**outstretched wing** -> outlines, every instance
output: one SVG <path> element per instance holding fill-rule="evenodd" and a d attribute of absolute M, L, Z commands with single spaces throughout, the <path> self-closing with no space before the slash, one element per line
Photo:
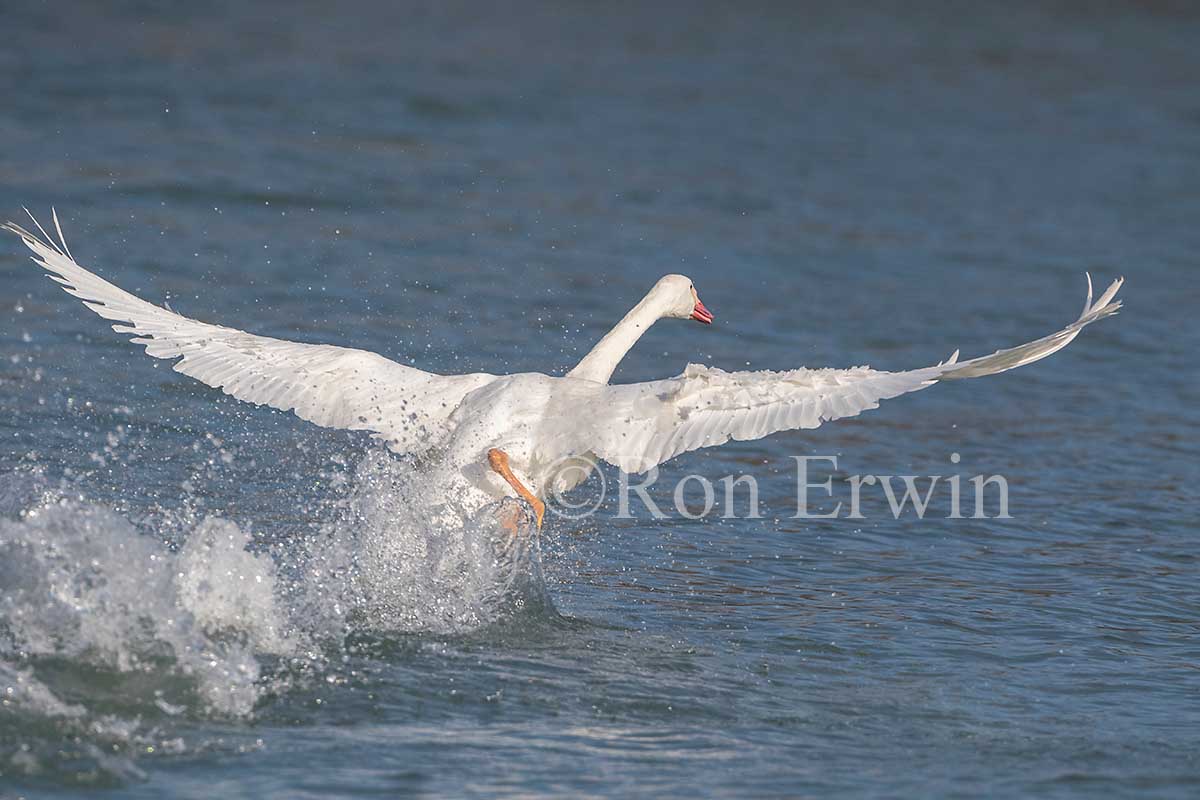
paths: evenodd
<path fill-rule="evenodd" d="M 1113 299 L 1124 279 L 1116 280 L 1094 304 L 1090 275 L 1088 296 L 1082 316 L 1061 330 L 1033 342 L 960 363 L 955 352 L 948 361 L 934 366 L 903 372 L 886 372 L 863 367 L 848 369 L 800 369 L 784 372 L 760 371 L 731 372 L 692 364 L 679 377 L 651 382 L 610 386 L 573 386 L 563 393 L 565 402 L 578 405 L 586 394 L 590 408 L 586 418 L 568 425 L 554 425 L 555 431 L 546 438 L 557 439 L 558 450 L 572 454 L 590 452 L 632 474 L 645 471 L 681 453 L 734 440 L 753 440 L 782 430 L 815 428 L 823 423 L 877 408 L 881 400 L 922 389 L 938 381 L 979 377 L 1009 370 L 1041 359 L 1067 346 L 1086 325 L 1117 312 L 1122 303 Z"/>
<path fill-rule="evenodd" d="M 397 453 L 421 452 L 437 445 L 447 431 L 451 413 L 467 393 L 495 379 L 486 373 L 445 377 L 402 365 L 371 352 L 328 345 L 304 344 L 261 336 L 193 320 L 137 298 L 81 267 L 69 253 L 55 214 L 58 243 L 39 225 L 40 237 L 11 222 L 1 227 L 19 235 L 34 253 L 33 260 L 68 292 L 101 317 L 119 322 L 111 327 L 119 333 L 134 335 L 133 342 L 144 345 L 149 356 L 167 359 L 179 358 L 172 368 L 238 399 L 294 413 L 301 418 L 324 427 L 371 431 Z"/>

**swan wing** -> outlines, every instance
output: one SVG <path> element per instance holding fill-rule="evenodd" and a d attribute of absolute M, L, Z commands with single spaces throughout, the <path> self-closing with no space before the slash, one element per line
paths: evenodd
<path fill-rule="evenodd" d="M 848 369 L 798 369 L 784 372 L 762 371 L 727 372 L 713 367 L 690 365 L 676 378 L 633 384 L 597 387 L 574 387 L 566 395 L 589 393 L 586 419 L 576 419 L 572 429 L 559 425 L 561 450 L 577 454 L 589 451 L 629 473 L 644 472 L 684 452 L 737 440 L 754 440 L 782 430 L 816 428 L 825 422 L 853 416 L 878 407 L 880 401 L 929 387 L 939 381 L 971 378 L 998 373 L 1040 360 L 1068 345 L 1085 326 L 1117 312 L 1122 303 L 1113 299 L 1123 280 L 1117 280 L 1093 303 L 1090 275 L 1087 301 L 1081 317 L 1059 331 L 1025 344 L 966 361 L 958 361 L 957 351 L 943 364 L 902 372 L 878 371 L 865 366 Z"/>
<path fill-rule="evenodd" d="M 487 374 L 443 376 L 402 365 L 371 352 L 335 346 L 299 343 L 246 333 L 236 329 L 200 322 L 147 302 L 106 281 L 76 263 L 66 245 L 55 215 L 58 243 L 39 226 L 41 237 L 11 222 L 1 227 L 19 235 L 34 254 L 33 260 L 68 292 L 101 317 L 119 323 L 112 326 L 117 333 L 134 335 L 133 342 L 144 346 L 151 357 L 177 360 L 172 369 L 244 401 L 294 413 L 304 420 L 330 428 L 371 431 L 397 453 L 422 452 L 438 445 L 451 424 L 451 413 L 467 393 L 495 379 Z"/>

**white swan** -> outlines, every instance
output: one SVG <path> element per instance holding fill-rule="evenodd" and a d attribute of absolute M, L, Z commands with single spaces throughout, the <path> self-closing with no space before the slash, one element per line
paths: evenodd
<path fill-rule="evenodd" d="M 597 457 L 629 473 L 641 473 L 683 452 L 736 440 L 756 439 L 781 430 L 809 428 L 878 407 L 878 401 L 921 389 L 940 381 L 989 375 L 1031 363 L 1066 347 L 1086 325 L 1117 312 L 1122 302 L 1113 300 L 1124 279 L 1115 280 L 1094 303 L 1090 276 L 1084 310 L 1077 320 L 1048 337 L 960 363 L 957 351 L 944 363 L 904 372 L 879 371 L 868 368 L 733 372 L 692 364 L 678 377 L 624 385 L 607 384 L 623 356 L 656 321 L 666 317 L 713 322 L 689 278 L 668 274 L 563 378 L 536 373 L 439 375 L 397 363 L 371 352 L 334 346 L 290 342 L 196 321 L 139 299 L 84 269 L 73 259 L 54 214 L 58 243 L 39 225 L 40 237 L 11 222 L 2 226 L 20 236 L 49 276 L 124 334 L 156 358 L 178 359 L 173 369 L 244 401 L 287 411 L 321 426 L 370 431 L 394 452 L 428 456 L 437 467 L 438 488 L 470 511 L 504 496 L 522 496 L 533 508 L 540 528 L 547 492 L 568 490 L 584 480 Z"/>

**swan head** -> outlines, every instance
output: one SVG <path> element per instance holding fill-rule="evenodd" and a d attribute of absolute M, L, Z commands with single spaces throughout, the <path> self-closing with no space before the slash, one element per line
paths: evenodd
<path fill-rule="evenodd" d="M 712 314 L 700 300 L 691 279 L 683 275 L 671 274 L 660 279 L 653 290 L 661 299 L 664 310 L 661 316 L 666 317 L 695 320 L 704 324 L 711 324 L 714 318 Z"/>

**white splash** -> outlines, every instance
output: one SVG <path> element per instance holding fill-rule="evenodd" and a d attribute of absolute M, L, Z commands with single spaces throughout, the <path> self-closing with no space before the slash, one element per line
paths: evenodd
<path fill-rule="evenodd" d="M 490 506 L 470 517 L 432 503 L 419 471 L 378 450 L 367 455 L 359 465 L 355 480 L 336 521 L 325 526 L 323 535 L 309 542 L 304 554 L 306 618 L 324 618 L 327 631 L 337 622 L 377 630 L 448 633 L 470 631 L 494 622 L 507 612 L 534 599 L 547 602 L 535 549 L 526 547 L 531 541 L 525 534 L 515 540 L 517 547 L 509 547 L 509 535 L 497 524 L 497 506 Z M 451 499 L 443 499 L 442 506 L 452 506 Z"/>
<path fill-rule="evenodd" d="M 96 504 L 59 498 L 49 491 L 14 519 L 0 519 L 0 723 L 0 758 L 19 772 L 34 774 L 58 747 L 52 738 L 31 744 L 19 735 L 21 718 L 81 741 L 79 755 L 121 780 L 137 773 L 137 766 L 106 754 L 183 746 L 171 731 L 171 719 L 204 717 L 249 718 L 266 697 L 332 673 L 328 658 L 350 634 L 400 632 L 460 633 L 486 626 L 533 603 L 549 608 L 535 548 L 511 546 L 491 507 L 463 525 L 453 513 L 431 516 L 414 468 L 379 451 L 364 457 L 355 478 L 326 523 L 293 536 L 273 532 L 269 549 L 246 527 L 211 516 L 183 531 L 144 532 L 120 515 Z M 98 672 L 122 687 L 120 697 L 80 689 Z M 124 708 L 119 716 L 98 709 Z"/>
<path fill-rule="evenodd" d="M 105 509 L 76 502 L 59 502 L 29 510 L 20 521 L 0 520 L 0 652 L 4 662 L 28 662 L 51 657 L 121 673 L 153 670 L 164 658 L 173 662 L 173 669 L 193 680 L 206 712 L 241 716 L 250 712 L 258 695 L 259 653 L 287 653 L 289 641 L 271 633 L 283 627 L 272 597 L 274 565 L 269 557 L 245 551 L 250 538 L 231 523 L 210 520 L 201 525 L 180 554 L 134 529 L 125 519 Z M 222 548 L 211 544 L 222 533 L 227 538 Z M 228 630 L 240 635 L 222 636 Z"/>

